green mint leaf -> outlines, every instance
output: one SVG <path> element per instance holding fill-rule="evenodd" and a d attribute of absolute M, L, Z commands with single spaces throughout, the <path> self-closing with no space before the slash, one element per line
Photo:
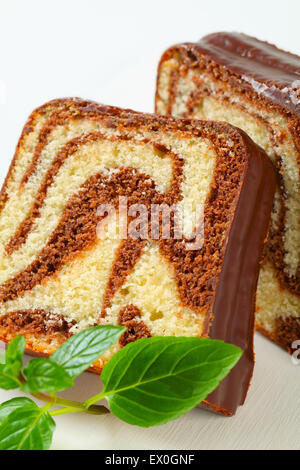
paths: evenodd
<path fill-rule="evenodd" d="M 20 386 L 20 381 L 18 380 L 18 376 L 16 376 L 16 368 L 6 364 L 0 364 L 0 388 L 7 390 L 19 388 Z"/>
<path fill-rule="evenodd" d="M 31 403 L 24 403 L 23 406 L 16 406 L 4 419 L 0 425 L 0 450 L 45 450 L 50 448 L 52 437 L 55 427 L 55 423 L 49 413 L 40 408 L 31 400 L 27 399 Z"/>
<path fill-rule="evenodd" d="M 10 366 L 11 370 L 15 370 L 15 375 L 18 376 L 22 368 L 23 364 L 23 357 L 25 349 L 25 343 L 26 345 L 25 338 L 22 336 L 18 336 L 13 339 L 8 345 L 6 351 L 6 364 Z"/>
<path fill-rule="evenodd" d="M 20 408 L 24 406 L 25 405 L 30 405 L 34 402 L 30 399 L 25 397 L 17 397 L 19 398 L 14 398 L 8 401 L 1 404 L 0 407 L 0 426 L 6 417 L 13 411 L 18 408 Z"/>
<path fill-rule="evenodd" d="M 20 384 L 19 378 L 18 378 L 23 365 L 23 358 L 25 347 L 25 337 L 20 336 L 13 339 L 8 345 L 6 350 L 4 362 L 0 363 L 0 387 L 6 390 L 19 388 Z"/>
<path fill-rule="evenodd" d="M 34 394 L 41 392 L 54 392 L 61 391 L 73 386 L 73 380 L 64 368 L 48 359 L 38 358 L 30 361 L 24 370 L 24 374 L 27 379 L 26 383 L 22 385 L 21 390 L 25 392 Z"/>
<path fill-rule="evenodd" d="M 104 384 L 103 395 L 105 394 L 110 406 L 111 411 L 120 419 L 130 424 L 146 427 L 163 424 L 178 417 L 193 408 L 215 389 L 238 361 L 242 353 L 241 348 L 216 340 L 191 337 L 154 337 L 140 340 L 129 344 L 124 348 L 116 353 L 104 368 L 101 377 Z"/>
<path fill-rule="evenodd" d="M 74 378 L 79 375 L 91 365 L 96 360 L 114 344 L 125 330 L 126 328 L 109 325 L 99 325 L 85 330 L 73 336 L 63 343 L 51 356 L 51 361 L 63 367 L 70 377 Z"/>

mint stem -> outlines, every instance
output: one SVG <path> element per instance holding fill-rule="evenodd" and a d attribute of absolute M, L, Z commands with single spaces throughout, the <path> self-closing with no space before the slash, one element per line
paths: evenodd
<path fill-rule="evenodd" d="M 56 416 L 70 413 L 74 413 L 83 412 L 89 414 L 97 415 L 101 414 L 105 414 L 110 413 L 108 409 L 104 407 L 93 407 L 93 406 L 88 409 L 84 407 L 80 408 L 67 407 L 56 410 L 51 411 L 50 414 L 52 416 Z"/>
<path fill-rule="evenodd" d="M 65 399 L 58 397 L 54 398 L 48 395 L 41 393 L 32 395 L 40 400 L 45 401 L 52 403 L 52 406 L 57 405 L 65 407 L 69 410 L 74 410 L 69 412 L 89 412 L 89 414 L 106 414 L 110 411 L 105 407 L 101 405 L 96 405 L 87 410 L 86 405 L 79 402 Z M 63 410 L 54 410 L 58 412 Z M 64 414 L 62 413 L 56 413 L 59 414 Z"/>
<path fill-rule="evenodd" d="M 99 401 L 107 396 L 107 393 L 103 392 L 101 392 L 101 393 L 94 396 L 90 398 L 83 403 L 83 405 L 86 409 L 90 409 L 95 402 Z M 96 406 L 100 406 L 102 405 L 98 405 Z"/>
<path fill-rule="evenodd" d="M 67 408 L 63 408 L 56 410 L 50 411 L 49 415 L 50 414 L 52 416 L 56 416 L 71 413 L 86 412 L 88 411 L 83 409 L 79 410 L 78 408 L 66 407 Z"/>
<path fill-rule="evenodd" d="M 85 412 L 89 414 L 108 414 L 110 411 L 105 407 L 101 405 L 90 406 L 89 411 L 84 403 L 79 402 L 61 398 L 55 394 L 52 396 L 42 393 L 32 394 L 32 396 L 42 401 L 51 403 L 52 406 L 57 405 L 64 407 L 69 410 L 74 410 L 72 411 L 65 411 L 65 413 L 72 412 Z M 26 380 L 22 373 L 20 373 L 19 380 L 21 385 L 26 382 Z M 96 398 L 90 405 L 99 400 Z M 56 414 L 63 414 L 62 410 L 56 410 L 61 412 Z"/>
<path fill-rule="evenodd" d="M 44 413 L 48 411 L 52 406 L 52 405 L 51 403 L 47 403 L 40 409 L 42 414 L 43 413 Z"/>

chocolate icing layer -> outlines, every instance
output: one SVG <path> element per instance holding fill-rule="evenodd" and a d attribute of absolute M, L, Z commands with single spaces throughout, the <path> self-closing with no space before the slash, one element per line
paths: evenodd
<path fill-rule="evenodd" d="M 245 134 L 251 153 L 251 157 L 248 163 L 248 169 L 243 184 L 234 220 L 224 248 L 225 254 L 222 271 L 217 289 L 213 311 L 213 317 L 209 330 L 209 337 L 216 339 L 220 339 L 238 346 L 245 352 L 235 367 L 219 386 L 205 401 L 204 406 L 213 407 L 216 412 L 233 415 L 239 405 L 244 403 L 253 371 L 254 357 L 253 347 L 254 317 L 249 313 L 255 309 L 255 295 L 259 271 L 259 264 L 258 260 L 262 258 L 265 235 L 267 231 L 269 222 L 268 215 L 272 209 L 273 199 L 276 183 L 274 169 L 270 161 L 266 161 L 263 151 L 259 152 L 257 148 Z M 249 198 L 250 193 L 256 196 L 253 198 Z"/>
<path fill-rule="evenodd" d="M 238 75 L 241 80 L 241 85 L 253 88 L 258 94 L 262 94 L 268 99 L 281 105 L 287 110 L 292 112 L 300 117 L 300 57 L 289 53 L 279 49 L 275 46 L 240 33 L 233 33 L 221 32 L 208 35 L 203 38 L 197 43 L 186 43 L 180 47 L 186 47 L 197 56 L 201 54 L 209 57 L 220 65 L 224 65 L 229 71 Z"/>

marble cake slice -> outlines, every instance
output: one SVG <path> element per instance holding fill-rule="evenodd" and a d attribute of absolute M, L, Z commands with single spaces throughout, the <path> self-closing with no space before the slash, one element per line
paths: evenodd
<path fill-rule="evenodd" d="M 206 400 L 206 405 L 218 412 L 230 415 L 244 402 L 253 369 L 253 338 L 254 304 L 260 257 L 269 222 L 275 187 L 275 172 L 267 156 L 241 131 L 227 124 L 176 119 L 136 113 L 77 99 L 51 101 L 33 112 L 24 128 L 7 178 L 1 193 L 0 238 L 0 339 L 7 341 L 20 334 L 25 335 L 29 352 L 49 355 L 69 336 L 94 324 L 120 324 L 128 328 L 119 343 L 95 363 L 92 369 L 98 373 L 115 351 L 129 342 L 154 335 L 205 336 L 221 339 L 240 346 L 244 352 L 242 359 L 214 394 Z M 162 231 L 168 224 L 156 223 L 156 237 L 150 231 L 155 225 L 154 221 L 148 226 L 142 223 L 134 231 L 136 203 L 142 205 L 148 214 L 154 208 L 173 207 L 174 212 L 184 211 L 185 217 L 191 221 L 199 206 L 203 214 L 190 229 L 183 224 L 178 233 L 177 218 L 170 214 L 170 237 Z M 192 244 L 193 234 L 202 234 L 199 245 Z M 103 213 L 106 206 L 113 209 Z"/>
<path fill-rule="evenodd" d="M 278 183 L 272 216 L 272 222 L 269 239 L 265 249 L 264 263 L 260 272 L 257 295 L 257 314 L 256 325 L 259 330 L 271 339 L 292 353 L 294 340 L 300 340 L 300 57 L 281 50 L 274 46 L 243 34 L 231 33 L 216 33 L 205 37 L 197 43 L 187 43 L 174 46 L 165 52 L 159 65 L 157 82 L 156 109 L 159 114 L 202 119 L 209 119 L 226 121 L 246 131 L 252 139 L 264 149 L 277 168 Z"/>

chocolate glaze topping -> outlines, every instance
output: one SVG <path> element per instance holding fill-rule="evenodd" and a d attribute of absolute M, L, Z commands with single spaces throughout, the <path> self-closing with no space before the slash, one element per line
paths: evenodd
<path fill-rule="evenodd" d="M 245 135 L 245 139 L 249 140 L 252 156 L 249 161 L 248 171 L 243 183 L 244 187 L 241 192 L 234 222 L 228 235 L 224 260 L 214 305 L 214 318 L 210 325 L 209 337 L 232 343 L 240 347 L 244 352 L 243 356 L 235 367 L 219 386 L 207 399 L 209 406 L 213 406 L 216 411 L 225 414 L 234 414 L 237 404 L 241 405 L 244 403 L 253 371 L 254 355 L 253 348 L 254 316 L 249 315 L 249 304 L 253 311 L 255 307 L 255 295 L 258 278 L 258 266 L 257 259 L 261 259 L 263 250 L 264 238 L 262 234 L 267 232 L 268 226 L 268 215 L 271 211 L 272 203 L 270 196 L 275 188 L 275 178 L 274 171 L 270 162 L 266 165 L 263 152 L 258 152 L 251 144 L 250 138 Z M 250 193 L 256 197 L 249 198 Z M 238 290 L 239 295 L 235 295 Z"/>
<path fill-rule="evenodd" d="M 200 54 L 206 55 L 220 65 L 224 65 L 229 71 L 238 75 L 241 80 L 240 84 L 254 89 L 258 94 L 262 94 L 267 98 L 281 105 L 287 110 L 293 112 L 300 117 L 300 57 L 289 53 L 279 49 L 275 46 L 240 33 L 233 33 L 221 32 L 208 35 L 203 38 L 197 43 L 187 43 L 182 46 L 188 48 L 190 52 L 195 53 L 196 57 Z"/>

